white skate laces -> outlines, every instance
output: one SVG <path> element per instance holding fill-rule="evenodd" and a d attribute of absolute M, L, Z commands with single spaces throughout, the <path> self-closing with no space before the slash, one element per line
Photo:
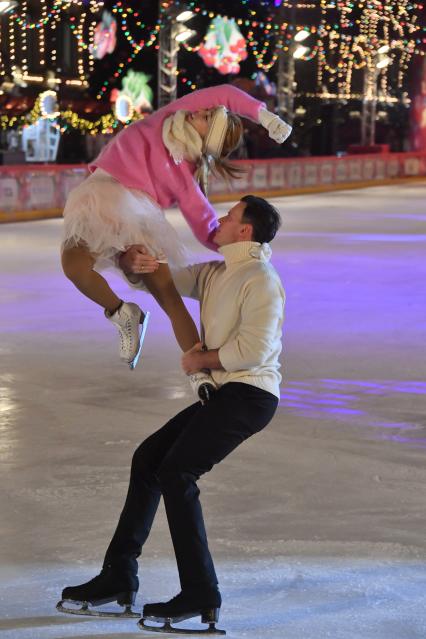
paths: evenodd
<path fill-rule="evenodd" d="M 139 359 L 146 330 L 149 318 L 149 312 L 143 314 L 139 306 L 133 303 L 123 302 L 121 306 L 115 313 L 111 314 L 105 311 L 105 317 L 110 321 L 118 328 L 120 339 L 120 358 L 128 364 L 131 371 L 135 368 Z M 140 322 L 143 317 L 143 323 Z"/>

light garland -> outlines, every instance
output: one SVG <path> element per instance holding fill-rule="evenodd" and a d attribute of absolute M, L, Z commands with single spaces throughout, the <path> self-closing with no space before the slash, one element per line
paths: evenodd
<path fill-rule="evenodd" d="M 289 51 L 296 33 L 302 29 L 310 31 L 311 43 L 309 49 L 301 58 L 304 63 L 316 59 L 318 88 L 321 92 L 323 87 L 334 95 L 351 96 L 354 81 L 359 82 L 359 71 L 366 73 L 376 65 L 377 51 L 382 45 L 390 45 L 389 57 L 393 64 L 376 72 L 381 94 L 388 95 L 391 90 L 402 88 L 414 55 L 424 56 L 425 28 L 418 24 L 418 14 L 424 10 L 423 4 L 409 0 L 336 0 L 320 0 L 316 3 L 283 1 L 278 4 L 289 9 L 294 7 L 298 10 L 320 10 L 320 19 L 318 27 L 274 21 L 270 14 L 266 19 L 250 0 L 241 0 L 241 5 L 247 9 L 247 18 L 235 18 L 236 23 L 245 30 L 250 52 L 254 55 L 257 68 L 265 72 L 270 71 L 276 63 L 281 51 Z M 78 76 L 82 86 L 94 70 L 94 58 L 89 48 L 93 39 L 96 17 L 105 2 L 98 0 L 89 0 L 83 3 L 72 0 L 40 0 L 40 17 L 36 20 L 27 19 L 27 0 L 21 0 L 19 9 L 5 18 L 0 35 L 7 44 L 8 59 L 0 55 L 0 76 L 10 72 L 23 81 L 28 77 L 27 30 L 37 30 L 40 67 L 46 69 L 46 59 L 50 61 L 50 68 L 55 69 L 57 62 L 56 33 L 58 23 L 69 8 L 78 6 L 81 10 L 78 21 L 71 15 L 70 27 L 77 41 L 78 55 Z M 132 53 L 103 84 L 96 97 L 100 99 L 107 94 L 109 87 L 126 71 L 128 66 L 145 47 L 155 46 L 158 51 L 158 33 L 170 17 L 169 13 L 172 3 L 168 0 L 163 0 L 160 4 L 159 16 L 156 24 L 150 28 L 143 22 L 140 11 L 127 7 L 125 2 L 117 2 L 112 10 L 120 19 L 121 31 L 132 49 Z M 217 14 L 200 6 L 195 0 L 184 3 L 176 0 L 172 6 L 191 9 L 196 15 L 214 19 Z M 193 89 L 195 85 L 186 72 L 180 76 L 181 83 Z M 187 52 L 198 52 L 200 45 L 191 46 L 185 41 L 182 45 Z M 270 6 L 272 1 L 259 2 L 262 10 Z M 46 41 L 50 41 L 51 51 L 46 51 Z M 131 29 L 139 29 L 139 34 L 131 33 Z"/>
<path fill-rule="evenodd" d="M 125 37 L 131 46 L 138 52 L 146 46 L 152 46 L 157 39 L 160 30 L 162 26 L 162 21 L 158 20 L 156 25 L 151 31 L 148 37 L 136 42 L 130 34 L 127 18 L 128 14 L 132 14 L 134 18 L 139 18 L 139 13 L 130 8 L 124 8 L 121 2 L 118 2 L 112 9 L 112 13 L 118 14 L 121 20 L 121 29 Z M 138 20 L 136 25 L 141 28 L 146 28 L 145 24 Z"/>
<path fill-rule="evenodd" d="M 51 18 L 64 9 L 62 0 L 56 0 L 50 12 L 42 16 L 39 21 L 31 22 L 27 21 L 25 17 L 22 17 L 16 12 L 10 15 L 10 19 L 14 21 L 21 27 L 26 30 L 29 29 L 38 29 L 48 23 Z M 69 2 L 66 8 L 70 6 L 71 2 Z M 23 16 L 26 16 L 26 13 L 22 12 Z"/>
<path fill-rule="evenodd" d="M 62 124 L 57 122 L 52 125 L 63 133 L 69 129 L 77 130 L 83 133 L 88 133 L 92 135 L 101 134 L 112 134 L 121 123 L 112 112 L 102 116 L 95 121 L 91 121 L 81 117 L 74 111 L 69 109 L 55 114 L 62 122 Z M 15 127 L 17 125 L 23 127 L 35 124 L 42 118 L 48 116 L 43 116 L 41 105 L 41 96 L 38 97 L 31 112 L 25 116 L 0 116 L 0 129 L 4 130 Z M 144 117 L 138 114 L 133 114 L 131 118 L 124 123 L 129 124 Z"/>

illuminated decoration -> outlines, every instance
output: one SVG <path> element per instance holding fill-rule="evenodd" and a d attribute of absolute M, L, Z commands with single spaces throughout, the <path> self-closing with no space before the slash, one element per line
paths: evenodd
<path fill-rule="evenodd" d="M 115 113 L 116 117 L 119 121 L 123 123 L 127 123 L 132 117 L 134 113 L 134 108 L 132 100 L 130 97 L 114 89 L 112 93 L 117 92 L 115 99 Z M 111 99 L 113 102 L 113 95 Z"/>
<path fill-rule="evenodd" d="M 122 2 L 118 2 L 112 9 L 113 13 L 118 14 L 121 21 L 121 29 L 125 38 L 126 38 L 129 43 L 137 52 L 141 50 L 146 46 L 152 46 L 155 42 L 162 25 L 161 20 L 157 20 L 156 26 L 150 30 L 150 34 L 146 37 L 137 42 L 133 38 L 130 32 L 130 28 L 127 19 L 130 14 L 136 22 L 136 27 L 143 29 L 147 26 L 139 19 L 141 14 L 130 7 L 124 7 Z"/>
<path fill-rule="evenodd" d="M 210 25 L 203 44 L 199 49 L 198 53 L 202 58 L 206 66 L 211 66 L 215 68 L 222 74 L 234 74 L 239 73 L 240 69 L 239 63 L 247 58 L 246 41 L 236 23 L 235 19 L 221 16 L 217 16 Z"/>
<path fill-rule="evenodd" d="M 102 15 L 102 20 L 96 27 L 94 31 L 94 40 L 93 44 L 89 49 L 93 56 L 97 59 L 102 59 L 104 56 L 113 52 L 116 46 L 116 40 L 117 22 L 109 11 L 104 11 Z"/>
<path fill-rule="evenodd" d="M 368 95 L 373 96 L 374 83 L 379 82 L 378 100 L 385 101 L 389 96 L 388 86 L 390 74 L 397 76 L 392 89 L 401 89 L 409 63 L 414 54 L 425 55 L 419 48 L 421 41 L 421 30 L 416 11 L 423 11 L 423 5 L 406 0 L 387 0 L 386 4 L 375 0 L 367 3 L 342 0 L 335 2 L 328 0 L 320 0 L 321 19 L 318 29 L 318 42 L 317 86 L 326 88 L 331 92 L 343 96 L 352 94 L 352 82 L 353 72 L 362 69 L 368 76 Z M 378 58 L 386 52 L 390 62 Z M 390 69 L 397 69 L 396 73 Z"/>
<path fill-rule="evenodd" d="M 60 130 L 49 118 L 41 118 L 33 124 L 25 127 L 22 132 L 22 146 L 25 153 L 25 160 L 28 162 L 52 162 L 56 161 L 60 138 Z"/>
<path fill-rule="evenodd" d="M 121 28 L 125 36 L 132 47 L 133 51 L 127 60 L 127 64 L 132 63 L 135 58 L 145 47 L 149 47 L 155 44 L 158 38 L 158 35 L 162 25 L 160 17 L 156 25 L 152 30 L 147 39 L 141 39 L 138 43 L 133 39 L 127 26 L 127 20 L 128 14 L 132 14 L 135 18 L 139 18 L 139 13 L 128 7 L 124 7 L 122 2 L 118 2 L 112 9 L 113 13 L 117 14 L 121 21 Z M 96 97 L 100 101 L 107 93 L 110 83 L 119 78 L 125 72 L 127 68 L 125 63 L 121 62 L 112 76 L 104 82 Z M 137 25 L 143 29 L 146 25 L 137 19 Z M 158 45 L 156 45 L 155 49 L 158 49 Z"/>
<path fill-rule="evenodd" d="M 375 75 L 377 82 L 377 98 L 379 102 L 391 104 L 401 101 L 408 68 L 416 56 L 424 57 L 425 31 L 420 22 L 425 9 L 422 3 L 409 0 L 321 0 L 314 2 L 296 2 L 292 0 L 241 0 L 240 7 L 246 10 L 246 16 L 232 18 L 240 32 L 249 53 L 254 55 L 258 70 L 267 74 L 276 63 L 280 52 L 288 52 L 293 42 L 299 42 L 299 34 L 308 35 L 307 48 L 299 51 L 302 63 L 296 60 L 296 80 L 303 62 L 311 62 L 317 68 L 317 87 L 311 87 L 312 94 L 321 99 L 360 99 L 360 81 L 363 74 Z M 95 31 L 105 3 L 97 0 L 39 0 L 36 14 L 29 18 L 27 10 L 29 0 L 22 0 L 2 19 L 2 47 L 0 51 L 0 89 L 7 92 L 13 90 L 13 84 L 23 87 L 32 83 L 46 84 L 47 70 L 51 70 L 58 76 L 55 88 L 71 84 L 82 87 L 86 86 L 94 69 L 94 49 Z M 109 95 L 112 88 L 128 70 L 137 55 L 148 46 L 154 46 L 158 51 L 158 36 L 167 19 L 170 2 L 160 1 L 158 21 L 153 25 L 144 24 L 142 8 L 132 10 L 124 0 L 115 4 L 111 11 L 117 23 L 117 27 L 132 49 L 100 87 L 97 99 Z M 58 58 L 56 36 L 61 21 L 66 21 L 77 40 L 77 80 L 61 80 L 61 62 Z M 202 6 L 202 2 L 174 0 L 173 4 L 209 21 L 222 17 Z M 297 10 L 295 24 L 281 21 L 273 10 L 274 5 Z M 187 69 L 178 74 L 179 80 L 187 89 L 197 88 Z M 0 119 L 1 127 L 17 126 L 21 121 L 4 116 Z M 99 130 L 119 125 L 112 115 L 108 123 L 99 121 L 95 128 Z M 199 52 L 205 43 L 191 45 L 185 42 L 180 45 L 190 52 Z M 29 69 L 34 62 L 40 76 L 30 75 Z M 28 50 L 30 38 L 36 54 L 32 60 Z M 89 123 L 73 119 L 73 123 L 78 122 L 89 130 Z M 309 19 L 305 19 L 304 10 L 310 11 Z M 385 54 L 389 61 L 377 57 Z"/>
<path fill-rule="evenodd" d="M 130 70 L 123 79 L 122 84 L 123 88 L 122 93 L 129 96 L 132 100 L 136 111 L 139 113 L 143 110 L 152 110 L 153 91 L 149 85 L 150 76 L 142 72 L 137 72 Z"/>
<path fill-rule="evenodd" d="M 263 88 L 267 95 L 272 96 L 276 96 L 277 90 L 276 84 L 270 81 L 266 74 L 261 71 L 256 74 L 255 79 L 255 86 Z"/>
<path fill-rule="evenodd" d="M 122 122 L 130 121 L 135 111 L 139 113 L 147 110 L 151 112 L 152 108 L 153 92 L 148 83 L 151 77 L 142 72 L 136 72 L 131 69 L 123 79 L 121 92 L 115 89 L 111 92 L 111 102 L 115 103 L 115 113 L 117 118 Z"/>
<path fill-rule="evenodd" d="M 40 110 L 42 117 L 45 117 L 51 119 L 57 118 L 60 114 L 58 110 L 57 95 L 56 91 L 48 90 L 40 94 L 38 98 Z"/>

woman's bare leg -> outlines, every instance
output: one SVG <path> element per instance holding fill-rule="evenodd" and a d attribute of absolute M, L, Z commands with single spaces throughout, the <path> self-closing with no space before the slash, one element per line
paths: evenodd
<path fill-rule="evenodd" d="M 95 258 L 84 245 L 81 245 L 64 249 L 62 255 L 62 266 L 65 274 L 84 295 L 107 310 L 111 314 L 115 312 L 120 306 L 122 301 L 112 290 L 105 279 L 93 269 Z"/>
<path fill-rule="evenodd" d="M 159 268 L 153 273 L 143 275 L 143 280 L 148 289 L 168 316 L 171 321 L 174 333 L 180 347 L 184 352 L 190 349 L 200 340 L 197 328 L 183 301 L 176 288 L 168 265 L 160 263 Z"/>

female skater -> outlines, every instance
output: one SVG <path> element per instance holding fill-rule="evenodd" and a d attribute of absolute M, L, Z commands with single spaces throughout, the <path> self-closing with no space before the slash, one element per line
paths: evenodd
<path fill-rule="evenodd" d="M 292 128 L 266 109 L 265 105 L 233 86 L 221 85 L 196 91 L 177 100 L 127 127 L 105 147 L 97 159 L 89 165 L 91 175 L 69 195 L 64 211 L 64 235 L 62 247 L 62 265 L 65 274 L 83 294 L 104 308 L 105 316 L 118 328 L 120 336 L 120 356 L 133 369 L 138 361 L 148 317 L 136 304 L 125 302 L 118 297 L 98 271 L 107 266 L 117 266 L 119 254 L 132 244 L 144 244 L 160 263 L 157 269 L 143 274 L 144 283 L 171 320 L 175 336 L 182 350 L 187 351 L 200 341 L 197 329 L 173 283 L 170 267 L 185 266 L 188 262 L 184 248 L 172 226 L 166 220 L 162 209 L 177 204 L 197 239 L 208 248 L 215 250 L 214 235 L 218 225 L 216 213 L 207 200 L 206 192 L 209 169 L 225 177 L 235 177 L 239 170 L 228 163 L 227 156 L 241 144 L 243 128 L 238 114 L 259 123 L 268 129 L 270 137 L 281 144 L 288 136 Z M 198 373 L 191 381 L 195 392 L 210 378 Z"/>

